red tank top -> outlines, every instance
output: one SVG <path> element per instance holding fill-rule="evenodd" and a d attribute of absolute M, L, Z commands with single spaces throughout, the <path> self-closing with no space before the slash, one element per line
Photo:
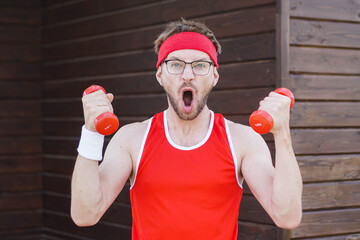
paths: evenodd
<path fill-rule="evenodd" d="M 239 208 L 242 195 L 242 187 L 238 180 L 236 161 L 226 121 L 222 115 L 211 112 L 211 123 L 206 137 L 198 144 L 192 147 L 181 147 L 172 142 L 168 133 L 165 111 L 156 115 L 151 119 L 140 150 L 135 179 L 130 191 L 133 220 L 132 235 L 132 240 L 233 240 L 237 239 L 238 225 L 237 221 Z"/>

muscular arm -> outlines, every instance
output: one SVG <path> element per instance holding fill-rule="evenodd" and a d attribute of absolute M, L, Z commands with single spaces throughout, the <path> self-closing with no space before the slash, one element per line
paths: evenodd
<path fill-rule="evenodd" d="M 71 195 L 71 216 L 75 223 L 80 226 L 88 226 L 96 224 L 115 199 L 122 189 L 130 175 L 132 170 L 132 160 L 130 156 L 128 142 L 124 136 L 129 136 L 126 129 L 122 128 L 118 132 L 109 143 L 105 153 L 103 162 L 99 165 L 97 161 L 91 160 L 78 155 L 73 172 Z"/>
<path fill-rule="evenodd" d="M 249 128 L 241 133 L 245 139 L 247 139 L 241 166 L 241 171 L 247 183 L 254 195 L 270 216 L 277 225 L 282 228 L 291 229 L 297 227 L 301 221 L 302 213 L 301 196 L 302 198 L 302 180 L 300 172 L 293 150 L 291 140 L 289 124 L 289 104 L 286 97 L 270 94 L 270 98 L 265 100 L 261 105 L 260 109 L 262 108 L 269 112 L 273 116 L 274 122 L 274 126 L 272 130 L 275 142 L 275 168 L 272 164 L 270 152 L 263 138 Z"/>

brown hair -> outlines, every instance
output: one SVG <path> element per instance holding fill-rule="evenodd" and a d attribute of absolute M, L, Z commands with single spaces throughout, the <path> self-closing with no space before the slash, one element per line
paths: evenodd
<path fill-rule="evenodd" d="M 221 46 L 217 40 L 214 34 L 205 24 L 198 21 L 186 20 L 182 18 L 180 20 L 168 23 L 165 29 L 158 37 L 154 42 L 154 49 L 156 54 L 160 53 L 159 52 L 160 47 L 165 40 L 171 36 L 182 32 L 194 32 L 202 34 L 208 38 L 214 45 L 216 49 L 217 55 L 221 54 Z"/>

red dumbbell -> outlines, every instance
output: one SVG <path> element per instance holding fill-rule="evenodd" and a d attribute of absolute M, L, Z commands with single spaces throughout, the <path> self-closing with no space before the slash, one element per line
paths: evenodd
<path fill-rule="evenodd" d="M 94 122 L 97 132 L 103 135 L 109 135 L 113 133 L 117 130 L 119 126 L 119 122 L 118 119 L 113 113 L 109 112 L 105 112 L 101 114 L 94 120 Z M 96 85 L 93 85 L 89 87 L 84 91 L 83 96 L 92 93 L 96 91 L 101 90 L 106 94 L 106 93 L 105 89 L 100 86 Z"/>
<path fill-rule="evenodd" d="M 272 129 L 273 125 L 273 120 L 270 114 L 263 110 L 257 110 L 251 114 L 250 119 L 249 118 L 250 125 L 253 129 L 255 131 L 260 134 L 263 134 L 267 133 Z M 294 105 L 295 101 L 295 99 L 293 94 L 289 89 L 285 88 L 279 88 L 274 91 L 277 93 L 288 97 L 291 99 L 291 103 L 290 108 Z"/>

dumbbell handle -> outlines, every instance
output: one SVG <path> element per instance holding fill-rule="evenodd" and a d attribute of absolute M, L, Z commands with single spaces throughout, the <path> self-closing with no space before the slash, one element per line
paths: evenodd
<path fill-rule="evenodd" d="M 98 132 L 103 135 L 108 135 L 112 134 L 117 130 L 119 126 L 119 122 L 118 119 L 113 113 L 109 112 L 105 112 L 96 117 L 94 121 L 95 127 L 97 131 Z M 106 95 L 106 93 L 105 89 L 98 85 L 93 85 L 89 87 L 83 92 L 83 96 L 94 92 L 97 91 L 102 90 Z"/>
<path fill-rule="evenodd" d="M 253 129 L 255 131 L 260 134 L 265 134 L 269 132 L 272 129 L 273 125 L 273 120 L 270 114 L 263 110 L 257 110 L 251 114 L 250 119 L 249 118 L 250 125 Z M 274 91 L 277 93 L 288 97 L 291 99 L 291 103 L 290 108 L 292 107 L 295 101 L 294 95 L 293 94 L 289 89 L 285 88 L 279 88 Z"/>

